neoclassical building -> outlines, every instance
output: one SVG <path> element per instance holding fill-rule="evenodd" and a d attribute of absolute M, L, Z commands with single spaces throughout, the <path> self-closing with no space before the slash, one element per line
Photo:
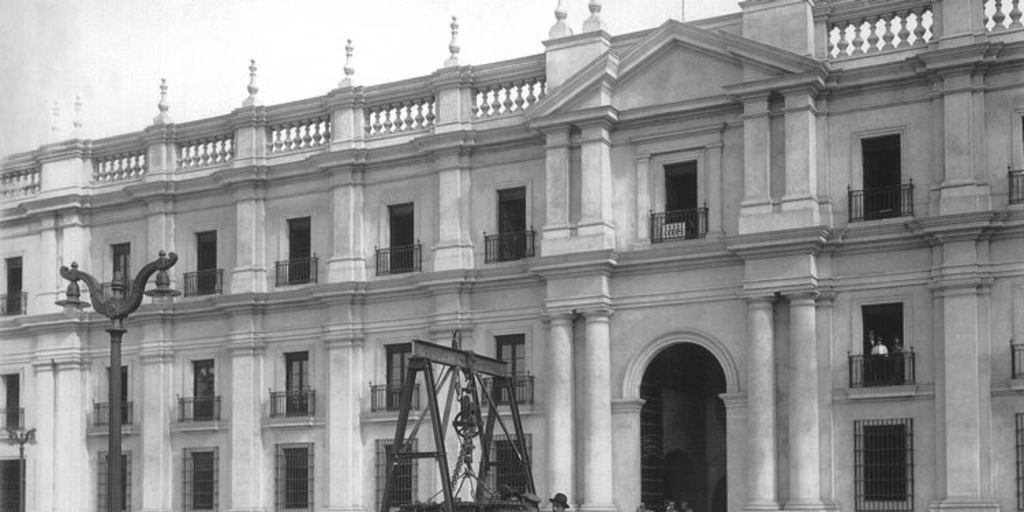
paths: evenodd
<path fill-rule="evenodd" d="M 608 512 L 687 501 L 695 512 L 798 510 L 975 512 L 1024 509 L 1024 191 L 1024 27 L 1018 0 L 745 0 L 736 14 L 615 35 L 605 32 L 599 1 L 586 13 L 558 11 L 543 53 L 479 66 L 459 62 L 458 47 L 434 74 L 378 85 L 358 85 L 348 65 L 340 85 L 322 96 L 280 105 L 261 105 L 254 77 L 242 106 L 222 116 L 175 124 L 166 96 L 153 123 L 139 132 L 92 140 L 72 138 L 8 157 L 0 167 L 0 293 L 0 408 L 7 426 L 37 429 L 38 444 L 26 446 L 28 511 L 105 511 L 109 349 L 105 318 L 90 310 L 67 317 L 54 303 L 65 295 L 58 268 L 73 261 L 105 282 L 138 269 L 164 249 L 180 255 L 170 277 L 182 296 L 170 304 L 146 304 L 128 319 L 123 358 L 125 511 L 377 511 L 385 468 L 411 338 L 447 344 L 457 329 L 464 348 L 506 360 L 513 372 L 540 495 L 564 492 L 579 511 Z M 441 476 L 423 460 L 400 466 L 393 502 L 406 503 L 436 498 Z M 1 508 L 12 511 L 18 492 L 17 446 L 0 445 Z M 509 438 L 498 438 L 490 487 L 521 485 L 521 475 L 509 462 Z"/>

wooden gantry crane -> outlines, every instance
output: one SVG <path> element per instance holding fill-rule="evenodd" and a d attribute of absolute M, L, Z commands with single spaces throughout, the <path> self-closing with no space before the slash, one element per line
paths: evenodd
<path fill-rule="evenodd" d="M 425 458 L 434 459 L 441 477 L 443 500 L 439 507 L 442 512 L 455 512 L 456 498 L 466 481 L 475 480 L 474 502 L 478 511 L 481 504 L 498 501 L 498 490 L 487 489 L 485 484 L 490 470 L 491 445 L 496 424 L 510 441 L 516 461 L 526 478 L 524 493 L 535 498 L 536 492 L 512 378 L 505 362 L 458 348 L 456 332 L 452 348 L 420 340 L 411 340 L 408 368 L 401 392 L 398 417 L 393 446 L 387 458 L 387 475 L 379 512 L 390 512 L 398 465 L 403 462 Z M 421 373 L 424 379 L 428 402 L 409 432 L 407 430 L 417 378 Z M 434 441 L 434 451 L 415 451 L 413 442 L 425 417 L 429 417 Z M 450 467 L 444 439 L 450 427 L 461 441 L 454 473 Z M 499 403 L 510 406 L 512 426 L 511 432 L 497 411 Z M 537 510 L 536 500 L 521 500 L 523 510 Z M 478 442 L 481 454 L 475 470 L 473 462 L 473 452 Z M 443 413 L 439 401 L 446 385 L 447 392 Z M 440 376 L 435 376 L 435 365 L 441 367 Z M 488 387 L 486 379 L 494 384 Z"/>

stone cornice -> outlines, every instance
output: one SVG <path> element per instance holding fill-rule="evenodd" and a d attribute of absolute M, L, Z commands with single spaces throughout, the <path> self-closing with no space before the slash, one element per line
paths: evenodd
<path fill-rule="evenodd" d="M 963 241 L 969 241 L 988 240 L 998 233 L 1010 215 L 1008 211 L 983 211 L 977 212 L 924 218 L 907 221 L 906 225 L 908 230 L 922 240 L 933 245 Z"/>
<path fill-rule="evenodd" d="M 809 254 L 818 254 L 822 250 L 832 233 L 831 228 L 824 226 L 813 227 L 740 235 L 729 239 L 726 243 L 728 250 L 745 260 L 781 256 Z"/>
<path fill-rule="evenodd" d="M 73 159 L 85 159 L 90 157 L 92 152 L 92 141 L 88 140 L 72 139 L 41 146 L 39 150 L 35 155 L 35 160 L 43 164 L 57 161 Z"/>
<path fill-rule="evenodd" d="M 913 66 L 916 73 L 927 76 L 944 78 L 953 75 L 981 72 L 999 62 L 1005 43 L 979 42 L 978 43 L 948 48 L 941 48 L 920 53 L 908 58 L 907 62 Z"/>
<path fill-rule="evenodd" d="M 416 138 L 413 143 L 418 151 L 425 153 L 432 154 L 454 152 L 458 153 L 471 150 L 476 142 L 476 132 L 472 130 L 460 130 L 436 134 L 429 134 Z"/>
<path fill-rule="evenodd" d="M 538 257 L 530 262 L 529 272 L 539 275 L 546 280 L 579 276 L 592 276 L 599 275 L 607 277 L 611 275 L 618 262 L 620 255 L 616 250 L 599 250 L 588 252 L 564 254 L 566 255 Z"/>
<path fill-rule="evenodd" d="M 538 118 L 530 122 L 530 127 L 541 132 L 548 128 L 559 127 L 566 125 L 576 125 L 598 123 L 606 123 L 608 127 L 612 127 L 618 121 L 619 113 L 615 107 L 608 105 L 606 106 L 600 106 L 554 114 L 544 118 Z"/>
<path fill-rule="evenodd" d="M 798 73 L 722 86 L 724 90 L 738 101 L 743 101 L 748 98 L 761 99 L 766 93 L 779 92 L 783 94 L 804 93 L 814 96 L 824 89 L 829 81 L 830 73 L 828 69 L 818 69 Z"/>

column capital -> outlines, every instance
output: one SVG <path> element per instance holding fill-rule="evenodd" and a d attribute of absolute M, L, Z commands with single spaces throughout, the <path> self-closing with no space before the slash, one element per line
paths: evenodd
<path fill-rule="evenodd" d="M 773 307 L 776 297 L 773 295 L 752 295 L 744 297 L 744 299 L 748 306 L 753 309 L 765 309 Z"/>
<path fill-rule="evenodd" d="M 814 305 L 820 296 L 819 292 L 815 290 L 807 290 L 803 291 L 788 293 L 785 295 L 791 304 L 805 304 L 810 303 L 810 305 Z"/>
<path fill-rule="evenodd" d="M 607 322 L 614 313 L 614 311 L 609 307 L 598 307 L 598 308 L 583 310 L 578 312 L 588 321 L 602 321 Z"/>

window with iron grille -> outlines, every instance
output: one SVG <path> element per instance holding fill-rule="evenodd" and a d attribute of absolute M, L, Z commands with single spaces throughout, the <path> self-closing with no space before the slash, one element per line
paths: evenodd
<path fill-rule="evenodd" d="M 402 505 L 411 504 L 417 496 L 417 474 L 418 468 L 415 460 L 407 459 L 396 462 L 395 469 L 396 473 L 391 498 L 392 509 Z M 377 509 L 382 501 L 387 478 L 387 467 L 388 461 L 393 451 L 394 439 L 377 439 L 376 444 L 376 485 Z M 411 450 L 417 450 L 417 440 L 413 439 L 411 443 Z"/>
<path fill-rule="evenodd" d="M 302 510 L 309 511 L 314 510 L 314 454 L 313 443 L 276 444 L 276 463 L 275 496 L 276 508 L 277 512 Z"/>
<path fill-rule="evenodd" d="M 913 420 L 908 418 L 901 419 L 869 420 L 855 421 L 855 475 L 856 511 L 910 511 L 914 510 L 913 473 L 914 468 L 913 455 Z"/>
<path fill-rule="evenodd" d="M 182 480 L 183 498 L 183 504 L 185 512 L 196 511 L 214 511 L 218 509 L 218 448 L 185 448 L 183 452 L 183 476 Z"/>
<path fill-rule="evenodd" d="M 1016 484 L 1017 510 L 1024 510 L 1024 413 L 1017 413 L 1016 418 Z"/>
<path fill-rule="evenodd" d="M 522 493 L 528 491 L 527 485 L 528 479 L 526 469 L 520 464 L 520 455 L 517 450 L 518 446 L 515 442 L 515 436 L 497 436 L 493 438 L 489 462 L 488 486 L 491 490 L 500 492 L 507 487 L 512 490 Z M 526 454 L 522 454 L 527 459 L 531 459 L 532 449 L 532 437 L 529 433 L 523 436 L 523 443 Z"/>
<path fill-rule="evenodd" d="M 98 452 L 98 476 L 97 480 L 98 484 L 98 512 L 107 512 L 109 508 L 107 490 L 109 473 L 108 464 L 108 452 Z M 127 512 L 131 512 L 131 453 L 126 451 L 122 453 L 121 476 L 121 482 L 123 493 L 123 500 L 121 504 L 120 510 Z"/>

